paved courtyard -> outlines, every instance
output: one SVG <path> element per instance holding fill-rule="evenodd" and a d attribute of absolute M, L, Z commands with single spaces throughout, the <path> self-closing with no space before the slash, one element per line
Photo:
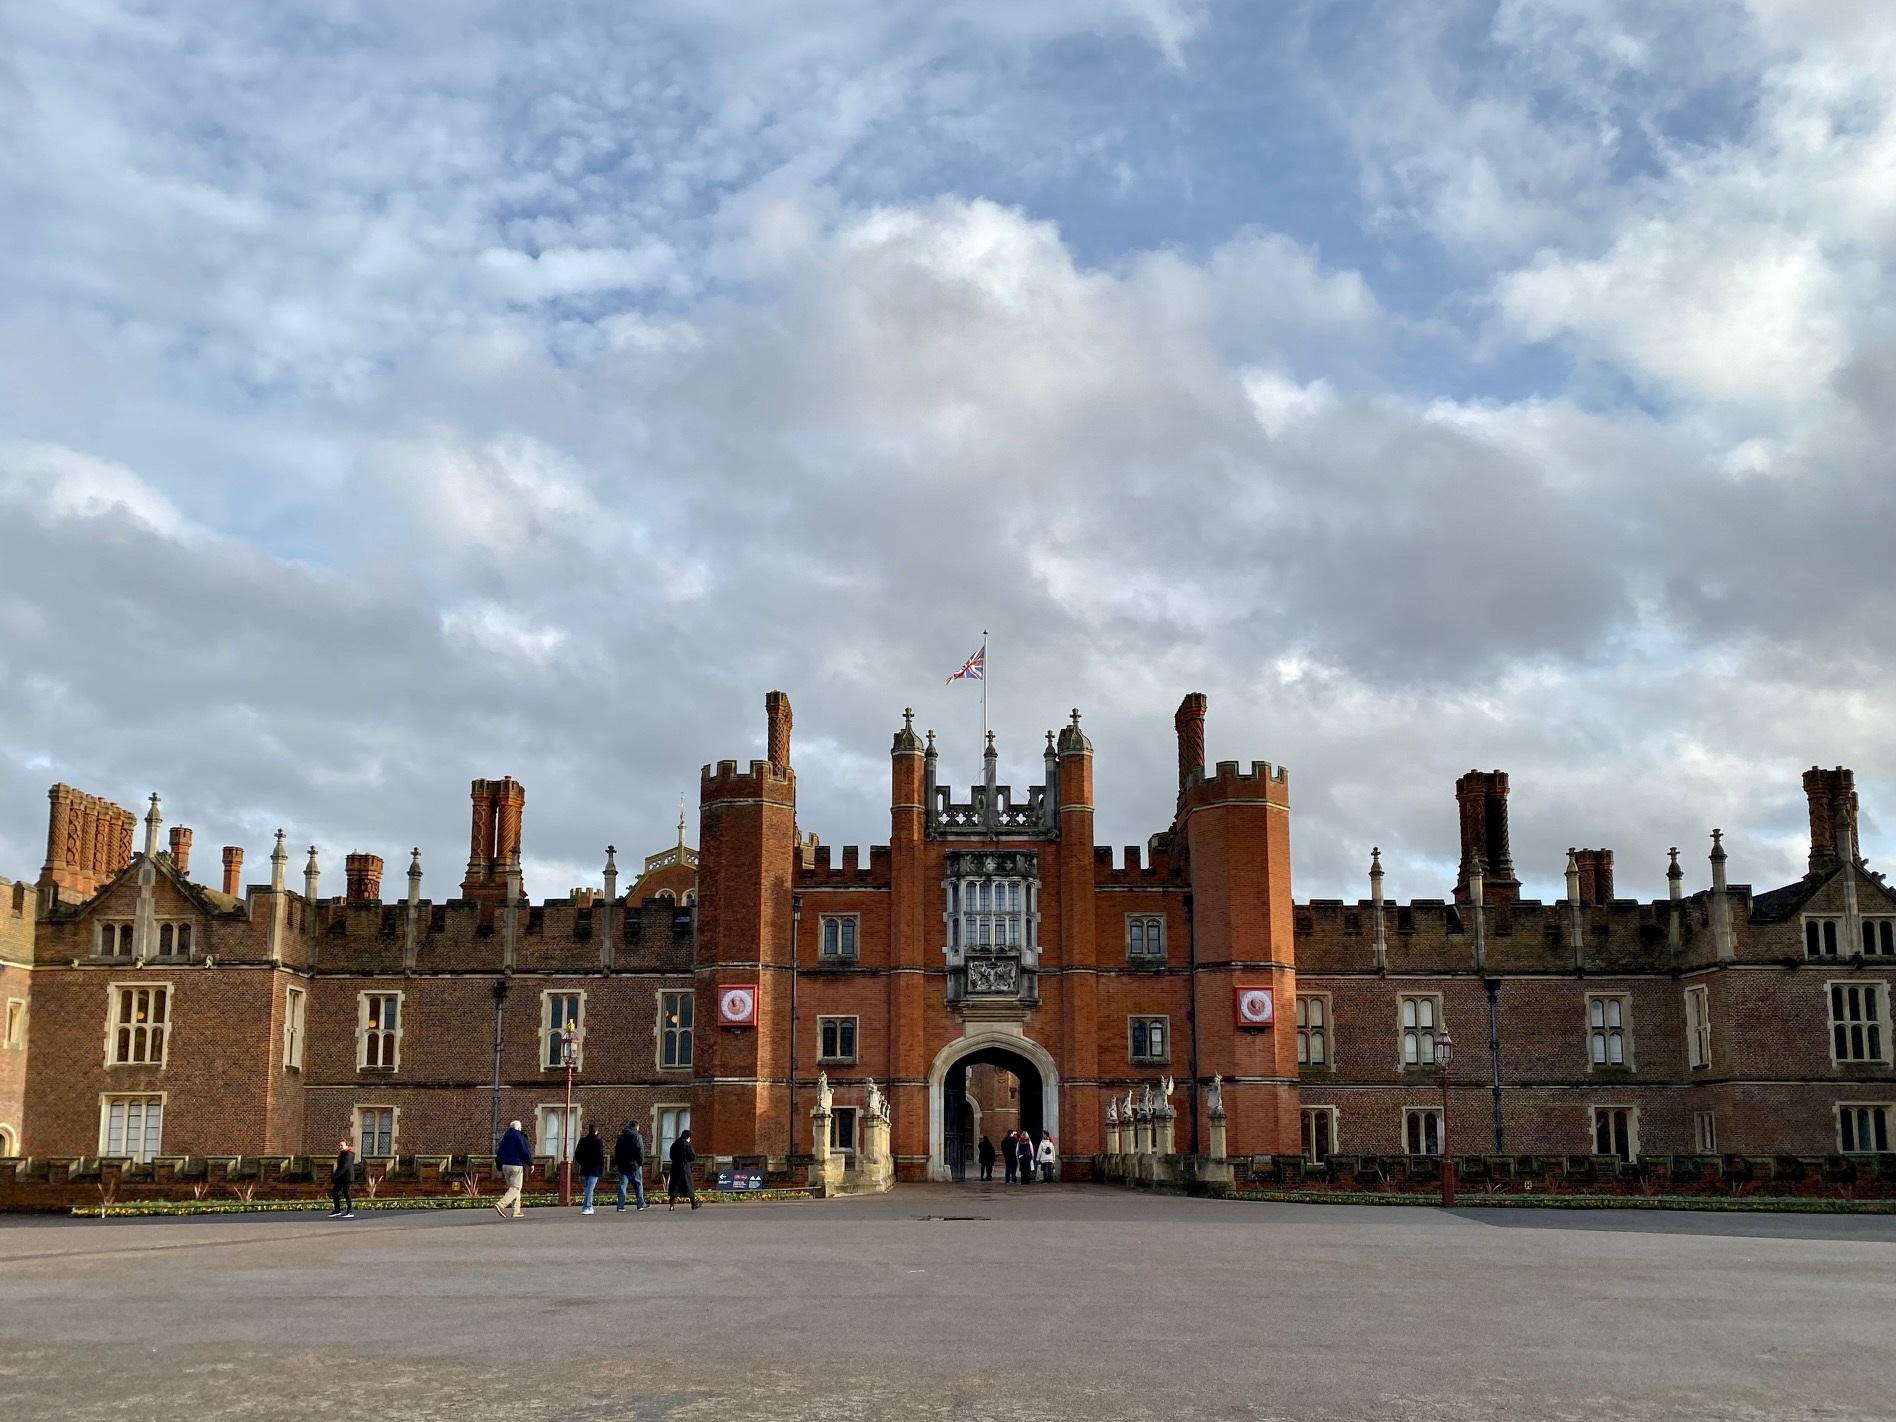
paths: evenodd
<path fill-rule="evenodd" d="M 1146 1198 L 1079 1186 L 1008 1190 L 913 1186 L 870 1200 L 709 1207 L 695 1215 L 534 1212 L 510 1225 L 486 1211 L 218 1219 L 0 1222 L 0 1408 L 10 1417 L 484 1416 L 492 1418 L 843 1419 L 1400 1418 L 1896 1417 L 1896 1217 L 1807 1217 L 1274 1205 Z"/>

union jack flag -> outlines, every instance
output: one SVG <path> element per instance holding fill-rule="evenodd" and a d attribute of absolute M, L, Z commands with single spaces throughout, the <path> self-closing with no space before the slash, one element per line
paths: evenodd
<path fill-rule="evenodd" d="M 964 679 L 985 681 L 985 640 L 979 650 L 964 662 L 960 668 L 946 680 L 945 684 L 950 684 L 954 681 Z"/>

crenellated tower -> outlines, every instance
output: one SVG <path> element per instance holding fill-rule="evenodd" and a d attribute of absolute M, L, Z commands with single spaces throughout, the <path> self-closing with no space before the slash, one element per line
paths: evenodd
<path fill-rule="evenodd" d="M 766 697 L 766 760 L 753 760 L 745 772 L 731 759 L 701 770 L 698 924 L 693 1075 L 703 1083 L 694 1106 L 694 1132 L 722 1154 L 784 1155 L 789 1148 L 789 1068 L 792 944 L 792 886 L 798 858 L 795 774 L 790 762 L 792 713 L 788 696 L 775 690 Z M 749 993 L 750 1020 L 739 1024 L 728 1021 L 733 993 Z"/>
<path fill-rule="evenodd" d="M 1200 760 L 1206 699 L 1195 693 L 1182 702 L 1177 721 L 1180 745 L 1180 808 L 1176 832 L 1188 856 L 1193 1011 L 1197 1029 L 1197 1073 L 1201 1082 L 1222 1075 L 1231 1151 L 1244 1154 L 1293 1154 L 1300 1149 L 1300 1101 L 1294 1020 L 1296 988 L 1287 770 L 1259 761 L 1243 772 L 1236 761 L 1219 762 L 1208 776 Z"/>

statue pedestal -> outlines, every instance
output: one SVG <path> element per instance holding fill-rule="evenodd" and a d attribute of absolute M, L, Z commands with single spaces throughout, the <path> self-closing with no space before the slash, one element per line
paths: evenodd
<path fill-rule="evenodd" d="M 1210 1116 L 1209 1124 L 1209 1152 L 1211 1160 L 1222 1163 L 1227 1157 L 1227 1124 L 1225 1116 L 1221 1113 Z"/>
<path fill-rule="evenodd" d="M 813 1192 L 826 1197 L 841 1193 L 844 1182 L 845 1162 L 843 1156 L 830 1148 L 831 1113 L 819 1106 L 812 1111 L 814 1143 L 814 1160 L 810 1169 L 809 1186 Z"/>
<path fill-rule="evenodd" d="M 865 1112 L 861 1123 L 858 1152 L 857 1189 L 865 1194 L 888 1191 L 894 1183 L 894 1164 L 890 1146 L 890 1122 L 879 1114 Z"/>

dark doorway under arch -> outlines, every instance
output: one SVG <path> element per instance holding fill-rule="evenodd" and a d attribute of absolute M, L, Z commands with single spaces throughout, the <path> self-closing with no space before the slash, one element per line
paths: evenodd
<path fill-rule="evenodd" d="M 943 1087 L 943 1159 L 952 1181 L 964 1182 L 975 1140 L 973 1114 L 968 1102 L 968 1068 L 978 1065 L 991 1065 L 1013 1076 L 1018 1084 L 1019 1125 L 1038 1138 L 1044 1130 L 1043 1108 L 1044 1096 L 1042 1074 L 1029 1058 L 1003 1047 L 990 1046 L 959 1059 L 948 1068 Z"/>

